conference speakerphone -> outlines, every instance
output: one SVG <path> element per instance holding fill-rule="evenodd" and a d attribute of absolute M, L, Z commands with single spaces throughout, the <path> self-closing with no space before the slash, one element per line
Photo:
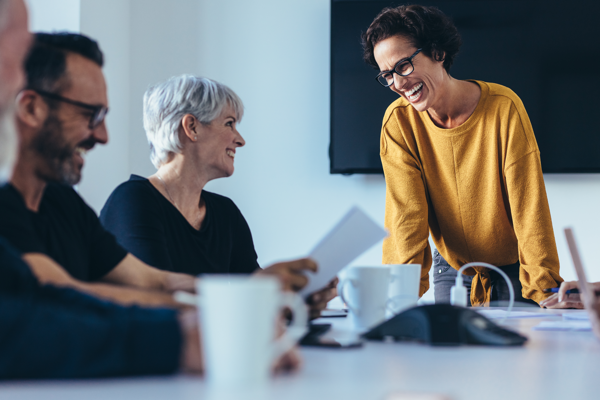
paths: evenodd
<path fill-rule="evenodd" d="M 387 338 L 392 338 L 397 341 L 418 341 L 434 345 L 446 346 L 467 344 L 505 346 L 516 346 L 523 345 L 528 339 L 524 336 L 499 326 L 483 316 L 472 310 L 462 307 L 444 304 L 418 306 L 407 310 L 380 324 L 362 335 L 367 340 L 383 340 Z"/>

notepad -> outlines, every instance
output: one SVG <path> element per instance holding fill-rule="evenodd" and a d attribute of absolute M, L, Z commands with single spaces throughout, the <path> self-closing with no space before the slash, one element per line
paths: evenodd
<path fill-rule="evenodd" d="M 309 282 L 306 287 L 301 290 L 300 294 L 305 296 L 323 288 L 337 275 L 339 271 L 375 244 L 387 236 L 385 229 L 375 222 L 359 208 L 355 206 L 336 224 L 314 248 L 308 257 L 316 261 L 318 265 L 318 271 L 314 274 L 309 274 Z"/>

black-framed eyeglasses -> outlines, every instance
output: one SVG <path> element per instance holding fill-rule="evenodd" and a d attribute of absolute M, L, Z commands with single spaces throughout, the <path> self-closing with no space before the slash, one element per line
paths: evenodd
<path fill-rule="evenodd" d="M 109 109 L 103 106 L 93 105 L 69 99 L 54 93 L 36 89 L 32 89 L 37 93 L 44 97 L 74 105 L 88 110 L 92 112 L 89 123 L 88 127 L 93 130 L 101 124 L 104 120 Z"/>
<path fill-rule="evenodd" d="M 420 48 L 408 58 L 403 59 L 397 62 L 393 70 L 385 71 L 381 71 L 376 77 L 376 79 L 382 86 L 387 87 L 391 86 L 394 82 L 393 74 L 395 73 L 401 76 L 407 76 L 411 74 L 414 70 L 414 66 L 412 61 L 416 55 L 420 53 L 422 49 Z"/>

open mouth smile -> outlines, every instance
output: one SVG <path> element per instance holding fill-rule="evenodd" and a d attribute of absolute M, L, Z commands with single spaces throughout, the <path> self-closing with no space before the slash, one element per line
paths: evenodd
<path fill-rule="evenodd" d="M 420 97 L 422 93 L 423 84 L 424 83 L 420 82 L 411 89 L 405 92 L 405 96 L 411 103 L 417 101 Z"/>

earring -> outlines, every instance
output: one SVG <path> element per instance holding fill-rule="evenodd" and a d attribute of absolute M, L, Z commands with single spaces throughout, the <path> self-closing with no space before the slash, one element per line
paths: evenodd
<path fill-rule="evenodd" d="M 198 140 L 197 139 L 197 136 L 194 136 L 194 141 Z"/>

